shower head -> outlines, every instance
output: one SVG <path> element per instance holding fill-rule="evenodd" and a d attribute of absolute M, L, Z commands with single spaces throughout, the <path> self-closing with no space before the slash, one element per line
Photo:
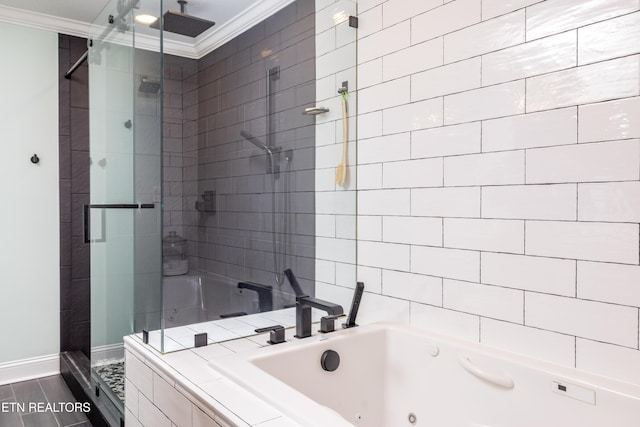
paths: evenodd
<path fill-rule="evenodd" d="M 159 92 L 161 85 L 159 81 L 152 79 L 148 77 L 142 77 L 138 90 L 143 93 L 153 94 L 157 94 Z"/>
<path fill-rule="evenodd" d="M 163 16 L 162 20 L 163 30 L 166 31 L 190 37 L 196 37 L 214 25 L 215 25 L 215 22 L 189 15 L 185 11 L 186 0 L 178 0 L 180 7 L 180 12 L 169 10 Z M 159 29 L 160 23 L 160 19 L 149 25 L 152 28 Z"/>

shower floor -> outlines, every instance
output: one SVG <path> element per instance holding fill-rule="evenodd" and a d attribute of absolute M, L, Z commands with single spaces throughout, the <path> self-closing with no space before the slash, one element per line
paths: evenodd
<path fill-rule="evenodd" d="M 124 402 L 124 360 L 118 360 L 116 361 L 111 361 L 107 363 L 94 366 L 94 370 L 111 389 L 120 400 Z"/>

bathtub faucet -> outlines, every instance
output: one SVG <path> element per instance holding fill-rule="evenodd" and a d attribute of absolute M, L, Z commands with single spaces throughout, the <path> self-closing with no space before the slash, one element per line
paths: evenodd
<path fill-rule="evenodd" d="M 335 330 L 335 319 L 344 316 L 344 310 L 340 305 L 329 302 L 304 294 L 296 278 L 291 269 L 288 269 L 284 272 L 296 294 L 296 338 L 305 338 L 311 336 L 311 326 L 312 322 L 311 309 L 316 308 L 325 311 L 328 315 L 321 318 L 321 323 L 319 332 L 326 333 L 331 332 Z"/>
<path fill-rule="evenodd" d="M 311 326 L 312 322 L 311 307 L 326 311 L 328 315 L 321 318 L 321 322 L 319 332 L 324 333 L 333 332 L 335 329 L 335 319 L 345 316 L 342 306 L 313 297 L 305 295 L 296 298 L 296 338 L 303 338 L 311 336 Z"/>

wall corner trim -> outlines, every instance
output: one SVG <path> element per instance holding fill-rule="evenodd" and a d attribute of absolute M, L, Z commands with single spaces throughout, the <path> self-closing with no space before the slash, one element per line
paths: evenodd
<path fill-rule="evenodd" d="M 48 376 L 55 375 L 60 373 L 60 368 L 59 353 L 54 354 L 0 363 L 0 385 L 3 385 Z"/>

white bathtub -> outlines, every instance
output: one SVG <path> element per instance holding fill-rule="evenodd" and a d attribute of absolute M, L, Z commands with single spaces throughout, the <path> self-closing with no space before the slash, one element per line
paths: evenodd
<path fill-rule="evenodd" d="M 457 427 L 462 426 L 487 427 L 637 427 L 640 423 L 640 387 L 553 365 L 397 325 L 377 324 L 339 331 L 320 338 L 314 337 L 259 349 L 240 357 L 236 355 L 210 361 L 209 365 L 281 411 L 301 426 L 335 427 L 342 426 L 392 427 L 413 426 Z M 325 350 L 334 350 L 340 355 L 340 364 L 337 370 L 329 372 L 322 369 L 320 359 Z"/>
<path fill-rule="evenodd" d="M 218 319 L 227 315 L 241 313 L 249 314 L 259 312 L 259 307 L 257 294 L 237 288 L 237 282 L 219 275 L 196 272 L 188 275 L 163 277 L 163 297 L 165 328 L 174 327 Z"/>

